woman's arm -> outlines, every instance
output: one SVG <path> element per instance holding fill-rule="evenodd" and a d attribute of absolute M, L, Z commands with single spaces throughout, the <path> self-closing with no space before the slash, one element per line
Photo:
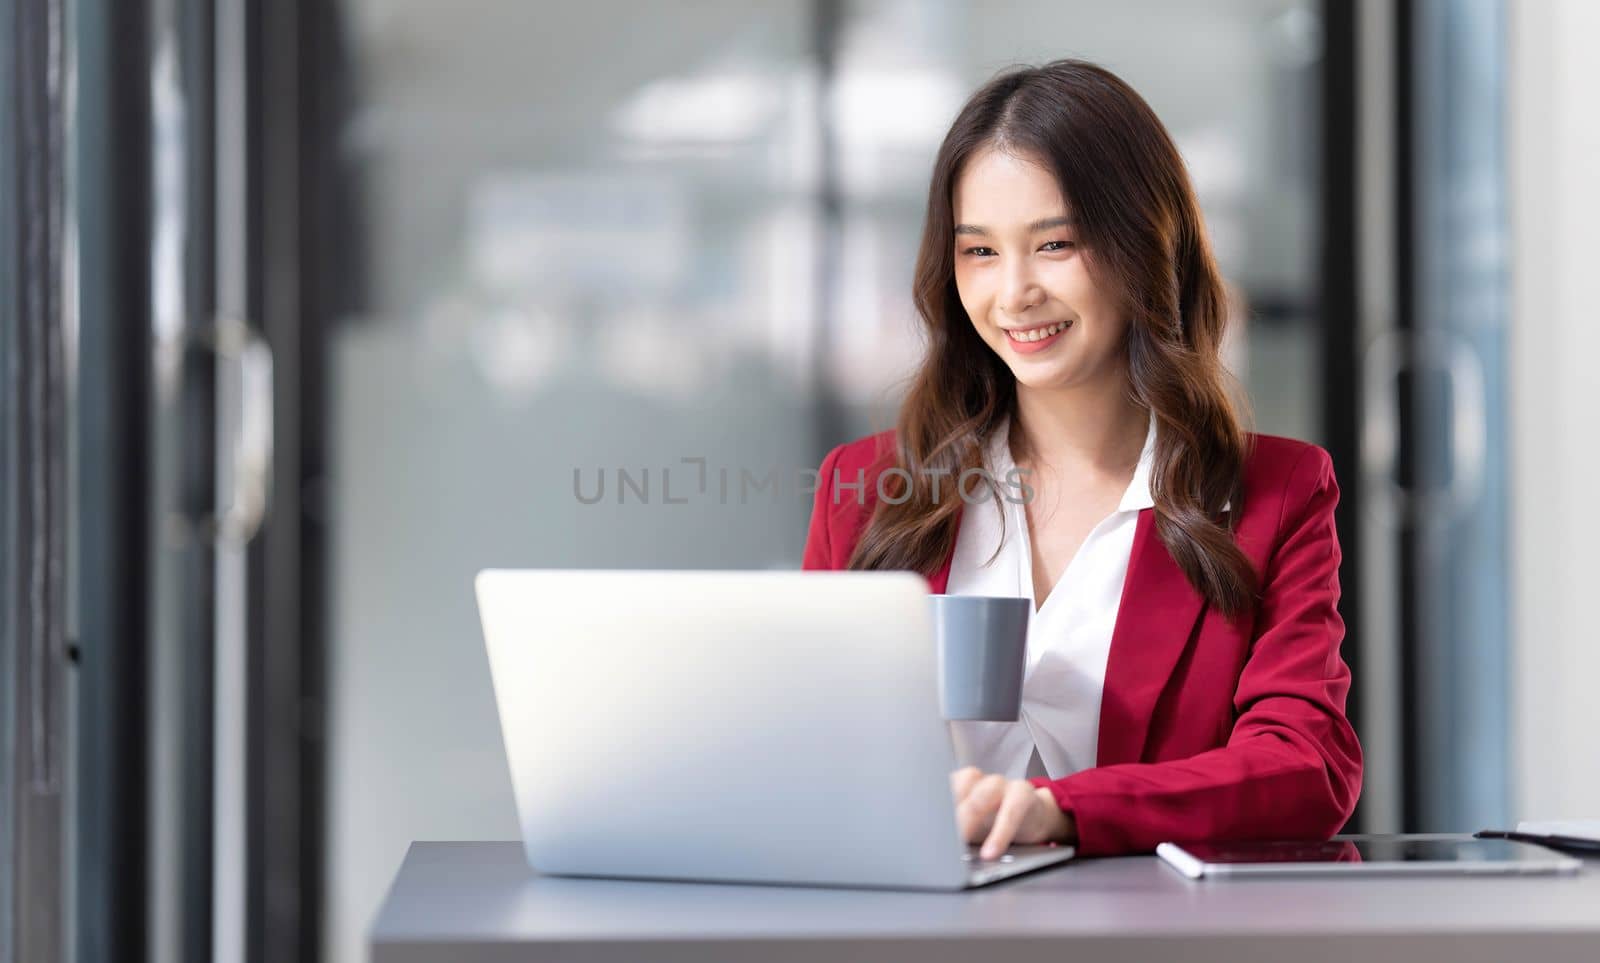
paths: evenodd
<path fill-rule="evenodd" d="M 1339 495 L 1329 456 L 1314 446 L 1301 456 L 1290 474 L 1289 491 L 1306 493 L 1285 506 L 1277 547 L 1267 564 L 1255 626 L 1256 635 L 1233 695 L 1236 719 L 1227 745 L 1183 760 L 1103 766 L 1055 780 L 1034 778 L 1031 784 L 1049 789 L 1059 806 L 1074 817 L 1080 851 L 1086 855 L 1144 852 L 1167 840 L 1271 838 L 1327 838 L 1339 830 L 1352 812 L 1361 787 L 1361 748 L 1344 711 L 1351 673 L 1338 654 L 1345 627 L 1337 611 L 1340 552 L 1333 518 Z"/>

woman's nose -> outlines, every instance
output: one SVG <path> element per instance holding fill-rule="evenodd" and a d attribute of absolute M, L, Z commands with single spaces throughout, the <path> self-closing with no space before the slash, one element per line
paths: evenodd
<path fill-rule="evenodd" d="M 1044 291 L 1025 264 L 1018 264 L 1011 267 L 1007 273 L 1001 300 L 1001 308 L 1011 317 L 1018 318 L 1028 310 L 1044 302 Z"/>

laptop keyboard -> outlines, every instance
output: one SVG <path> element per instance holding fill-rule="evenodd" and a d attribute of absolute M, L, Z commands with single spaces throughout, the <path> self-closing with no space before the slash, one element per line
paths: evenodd
<path fill-rule="evenodd" d="M 1010 853 L 1005 853 L 994 859 L 980 859 L 978 848 L 974 847 L 962 855 L 962 860 L 976 866 L 997 866 L 1014 862 L 1016 857 Z"/>

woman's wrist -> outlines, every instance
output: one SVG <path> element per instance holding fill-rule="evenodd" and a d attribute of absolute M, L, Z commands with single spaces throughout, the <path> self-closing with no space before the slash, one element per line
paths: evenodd
<path fill-rule="evenodd" d="M 1037 796 L 1047 805 L 1057 818 L 1048 833 L 1048 840 L 1060 844 L 1075 844 L 1077 840 L 1076 820 L 1071 812 L 1061 809 L 1052 792 L 1047 787 L 1039 786 L 1034 788 Z"/>

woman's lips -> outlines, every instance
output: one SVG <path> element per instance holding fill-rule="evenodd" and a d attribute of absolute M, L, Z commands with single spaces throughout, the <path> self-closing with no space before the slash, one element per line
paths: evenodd
<path fill-rule="evenodd" d="M 1007 340 L 1014 351 L 1023 354 L 1035 353 L 1045 350 L 1060 340 L 1063 334 L 1073 326 L 1071 319 L 1053 324 L 1018 330 L 1006 330 Z M 1036 336 L 1038 332 L 1049 330 L 1055 328 L 1054 332 L 1036 340 L 1024 340 L 1017 338 L 1018 334 Z"/>

